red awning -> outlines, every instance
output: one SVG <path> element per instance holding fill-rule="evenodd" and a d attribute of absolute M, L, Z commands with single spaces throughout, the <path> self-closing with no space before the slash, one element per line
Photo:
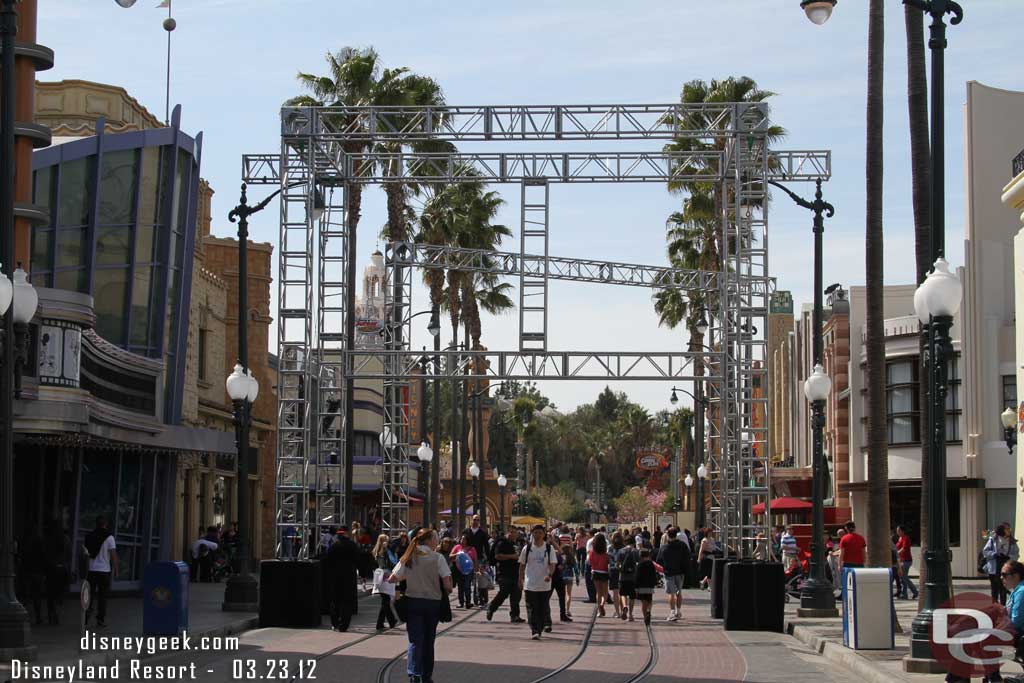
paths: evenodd
<path fill-rule="evenodd" d="M 770 512 L 775 513 L 802 512 L 811 510 L 813 506 L 810 502 L 790 497 L 780 497 L 770 501 Z M 752 508 L 752 514 L 764 514 L 765 508 L 765 503 L 759 503 Z"/>

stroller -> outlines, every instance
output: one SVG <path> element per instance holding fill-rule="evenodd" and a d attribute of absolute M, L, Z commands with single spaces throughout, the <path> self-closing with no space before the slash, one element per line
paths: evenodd
<path fill-rule="evenodd" d="M 799 599 L 802 587 L 809 575 L 809 568 L 810 552 L 801 550 L 798 555 L 798 561 L 785 571 L 784 578 L 784 585 L 786 602 L 788 603 L 791 598 Z"/>

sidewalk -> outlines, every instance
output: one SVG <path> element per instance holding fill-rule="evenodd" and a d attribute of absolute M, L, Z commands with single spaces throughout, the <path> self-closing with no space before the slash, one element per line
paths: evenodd
<path fill-rule="evenodd" d="M 792 600 L 786 607 L 786 632 L 796 638 L 827 659 L 844 667 L 865 681 L 880 683 L 899 681 L 911 683 L 937 683 L 943 681 L 944 674 L 912 674 L 904 672 L 902 661 L 909 651 L 909 639 L 912 621 L 918 612 L 916 600 L 895 600 L 897 620 L 904 632 L 895 634 L 895 650 L 852 650 L 843 645 L 841 606 L 837 601 L 840 617 L 830 619 L 802 618 L 795 616 L 800 601 Z M 954 594 L 968 592 L 989 593 L 989 583 L 984 580 L 954 580 Z M 1020 675 L 1020 666 L 1013 664 L 1006 664 L 1002 670 L 1003 675 Z"/>
<path fill-rule="evenodd" d="M 32 643 L 39 649 L 33 662 L 54 665 L 82 662 L 87 665 L 104 665 L 129 656 L 125 653 L 86 651 L 80 651 L 80 624 L 81 612 L 77 594 L 71 594 L 65 599 L 60 626 L 51 626 L 47 624 L 32 627 Z M 235 635 L 258 626 L 258 614 L 254 612 L 226 612 L 222 610 L 225 583 L 191 583 L 190 588 L 188 633 L 194 637 Z M 108 601 L 107 628 L 97 632 L 101 636 L 141 636 L 143 632 L 143 610 L 142 597 L 137 594 L 113 597 Z M 10 679 L 10 661 L 1 661 L 0 666 L 0 682 Z M 33 622 L 36 614 L 30 603 L 27 607 Z M 95 632 L 95 621 L 90 629 Z M 360 598 L 368 593 L 360 592 Z M 143 653 L 141 657 L 151 656 Z"/>

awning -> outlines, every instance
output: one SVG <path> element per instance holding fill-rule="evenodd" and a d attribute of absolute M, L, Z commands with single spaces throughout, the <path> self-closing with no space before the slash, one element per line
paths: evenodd
<path fill-rule="evenodd" d="M 811 502 L 789 497 L 780 497 L 770 501 L 770 511 L 773 513 L 803 512 L 811 510 L 813 506 Z M 764 514 L 765 510 L 765 503 L 760 503 L 752 507 L 752 514 Z"/>

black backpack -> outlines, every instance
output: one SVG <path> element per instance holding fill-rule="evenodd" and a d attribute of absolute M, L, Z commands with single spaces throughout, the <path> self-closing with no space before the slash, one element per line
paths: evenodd
<path fill-rule="evenodd" d="M 622 559 L 620 571 L 620 581 L 635 582 L 638 563 L 637 551 L 633 550 L 626 550 Z"/>

